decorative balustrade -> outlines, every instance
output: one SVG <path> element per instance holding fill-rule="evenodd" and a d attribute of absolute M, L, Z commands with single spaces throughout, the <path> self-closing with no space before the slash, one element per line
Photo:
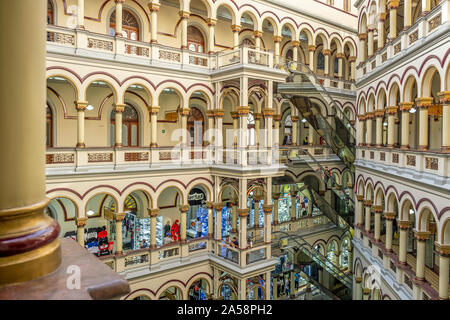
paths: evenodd
<path fill-rule="evenodd" d="M 401 52 L 415 45 L 421 39 L 425 38 L 440 27 L 442 25 L 446 24 L 448 18 L 442 18 L 444 17 L 448 17 L 448 1 L 441 1 L 436 7 L 425 15 L 420 17 L 411 27 L 400 32 L 397 37 L 392 42 L 388 43 L 375 54 L 376 58 L 376 64 L 375 60 L 369 59 L 359 65 L 357 72 L 362 76 L 376 68 L 374 64 L 381 66 Z"/>
<path fill-rule="evenodd" d="M 149 58 L 151 50 L 150 49 L 150 45 L 144 43 L 140 43 L 135 41 L 126 40 L 125 43 L 125 47 L 124 54 L 127 55 Z"/>
<path fill-rule="evenodd" d="M 55 44 L 67 46 L 74 46 L 76 45 L 75 38 L 75 33 L 73 30 L 67 29 L 62 29 L 57 27 L 51 26 L 50 25 L 47 29 L 47 42 L 55 43 Z"/>
<path fill-rule="evenodd" d="M 379 163 L 390 166 L 395 166 L 415 170 L 419 172 L 423 172 L 430 173 L 445 177 L 450 176 L 450 155 L 444 153 L 428 151 L 424 152 L 425 151 L 403 150 L 399 149 L 381 148 L 358 147 L 357 158 L 372 162 Z M 370 154 L 370 158 L 366 157 L 368 151 Z"/>

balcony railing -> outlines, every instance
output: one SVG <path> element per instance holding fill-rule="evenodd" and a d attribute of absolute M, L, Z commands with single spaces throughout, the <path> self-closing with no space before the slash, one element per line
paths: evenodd
<path fill-rule="evenodd" d="M 445 153 L 436 152 L 428 151 L 430 152 L 386 148 L 364 147 L 357 147 L 357 159 L 383 164 L 389 166 L 393 166 L 403 168 L 412 169 L 416 171 L 429 173 L 444 177 L 450 176 L 450 170 L 449 166 L 450 160 L 450 155 Z"/>
<path fill-rule="evenodd" d="M 410 48 L 418 43 L 422 39 L 427 37 L 437 30 L 441 25 L 445 25 L 447 23 L 448 15 L 448 1 L 441 1 L 436 7 L 424 16 L 420 17 L 411 27 L 399 33 L 397 37 L 392 42 L 388 43 L 382 48 L 375 52 L 373 56 L 369 58 L 358 66 L 358 76 L 361 77 L 379 67 L 384 65 L 391 59 L 395 57 L 400 53 Z"/>

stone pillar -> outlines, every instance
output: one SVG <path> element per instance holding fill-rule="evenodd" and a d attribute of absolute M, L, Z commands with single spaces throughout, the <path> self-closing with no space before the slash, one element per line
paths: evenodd
<path fill-rule="evenodd" d="M 247 279 L 245 278 L 243 278 L 238 280 L 238 300 L 247 300 Z"/>
<path fill-rule="evenodd" d="M 366 115 L 366 126 L 367 138 L 366 145 L 369 146 L 373 146 L 373 126 L 372 128 L 373 123 L 374 113 L 372 112 L 367 112 Z"/>
<path fill-rule="evenodd" d="M 274 277 L 272 280 L 273 284 L 272 285 L 273 289 L 272 287 L 272 292 L 273 300 L 278 300 L 278 277 Z"/>
<path fill-rule="evenodd" d="M 414 234 L 417 242 L 416 269 L 416 280 L 421 282 L 425 280 L 425 244 L 429 237 L 430 233 L 428 232 L 422 232 L 415 230 L 414 229 Z"/>
<path fill-rule="evenodd" d="M 351 81 L 355 81 L 356 68 L 355 64 L 356 60 L 356 58 L 355 56 L 351 56 L 348 59 L 349 64 L 350 62 L 350 79 Z"/>
<path fill-rule="evenodd" d="M 294 221 L 295 221 L 297 217 L 296 216 L 296 198 L 298 191 L 296 190 L 292 190 L 292 185 L 291 188 L 290 194 L 291 198 L 291 220 Z"/>
<path fill-rule="evenodd" d="M 399 0 L 389 0 L 388 3 L 388 10 L 390 10 L 390 16 L 389 35 L 389 41 L 393 41 L 397 36 L 397 9 L 399 5 Z"/>
<path fill-rule="evenodd" d="M 259 30 L 255 30 L 253 33 L 253 36 L 255 40 L 255 48 L 256 50 L 260 50 L 261 45 L 261 41 L 262 35 L 263 32 Z"/>
<path fill-rule="evenodd" d="M 357 226 L 361 226 L 363 225 L 363 221 L 364 203 L 364 196 L 360 195 L 357 195 L 357 208 L 355 223 Z"/>
<path fill-rule="evenodd" d="M 222 109 L 216 109 L 215 111 L 214 109 L 214 114 L 216 125 L 216 133 L 217 131 L 215 142 L 215 146 L 220 149 L 223 147 L 223 124 L 224 110 Z M 216 154 L 221 154 L 217 152 L 216 150 Z"/>
<path fill-rule="evenodd" d="M 343 60 L 345 57 L 346 56 L 342 53 L 338 53 L 337 52 L 336 57 L 338 60 L 338 77 L 339 79 L 343 79 Z"/>
<path fill-rule="evenodd" d="M 122 117 L 125 106 L 124 104 L 116 104 L 114 105 L 115 119 L 115 146 L 116 148 L 121 147 L 123 146 L 122 139 Z"/>
<path fill-rule="evenodd" d="M 267 273 L 266 271 L 264 275 L 265 277 L 264 281 L 265 287 L 265 300 L 271 300 L 271 273 L 269 270 Z"/>
<path fill-rule="evenodd" d="M 371 212 L 372 200 L 366 200 L 364 201 L 365 211 L 365 230 L 366 232 L 370 232 L 371 223 Z"/>
<path fill-rule="evenodd" d="M 324 60 L 324 74 L 325 76 L 329 76 L 329 60 L 331 55 L 331 51 L 328 49 L 324 49 L 323 51 L 322 49 L 322 54 L 323 54 L 325 59 Z"/>
<path fill-rule="evenodd" d="M 84 128 L 85 116 L 85 110 L 88 104 L 88 102 L 81 101 L 77 101 L 76 100 L 75 105 L 77 112 L 77 143 L 76 148 L 85 148 L 85 132 Z"/>
<path fill-rule="evenodd" d="M 231 112 L 231 116 L 233 120 L 233 147 L 237 147 L 238 143 L 238 126 L 239 116 L 238 112 Z"/>
<path fill-rule="evenodd" d="M 122 223 L 125 215 L 123 214 L 125 213 L 115 213 L 114 215 L 116 231 L 116 250 L 115 254 L 118 255 L 124 254 L 123 253 L 123 249 L 122 230 Z"/>
<path fill-rule="evenodd" d="M 404 0 L 404 30 L 406 30 L 411 26 L 412 20 L 412 15 L 411 17 L 412 9 L 412 1 L 410 0 Z"/>
<path fill-rule="evenodd" d="M 237 211 L 238 205 L 238 201 L 237 199 L 233 202 L 232 209 L 232 232 L 235 233 L 237 232 L 237 215 L 238 217 Z"/>
<path fill-rule="evenodd" d="M 275 64 L 279 64 L 280 62 L 280 44 L 283 38 L 281 37 L 283 36 L 275 36 L 273 37 L 274 45 L 275 63 Z"/>
<path fill-rule="evenodd" d="M 182 10 L 178 12 L 181 19 L 181 49 L 188 49 L 187 40 L 187 34 L 188 20 L 190 16 L 190 12 L 184 11 Z"/>
<path fill-rule="evenodd" d="M 215 52 L 215 28 L 217 21 L 216 19 L 208 18 L 207 21 L 209 32 L 209 39 L 208 37 L 209 43 L 208 53 L 211 54 Z"/>
<path fill-rule="evenodd" d="M 247 221 L 249 208 L 243 209 L 238 208 L 239 220 L 239 246 L 242 250 L 247 248 Z"/>
<path fill-rule="evenodd" d="M 265 244 L 267 244 L 271 243 L 272 236 L 271 233 L 272 230 L 271 225 L 271 218 L 273 210 L 273 205 L 268 205 L 264 204 L 263 206 L 264 218 L 264 240 Z"/>
<path fill-rule="evenodd" d="M 441 152 L 448 153 L 450 153 L 450 91 L 446 91 L 442 92 L 439 92 L 438 95 L 443 108 L 442 125 L 442 143 Z"/>
<path fill-rule="evenodd" d="M 393 230 L 393 220 L 394 220 L 396 216 L 394 212 L 385 212 L 384 215 L 384 217 L 386 221 L 386 244 L 385 244 L 387 252 L 392 252 L 392 248 Z"/>
<path fill-rule="evenodd" d="M 241 30 L 241 26 L 239 25 L 232 25 L 231 28 L 232 28 L 233 36 L 233 49 L 237 49 L 239 46 L 239 33 Z"/>
<path fill-rule="evenodd" d="M 76 218 L 77 234 L 77 241 L 80 246 L 84 247 L 85 240 L 84 239 L 84 234 L 85 236 L 84 230 L 87 221 L 87 217 L 78 217 L 80 218 Z"/>
<path fill-rule="evenodd" d="M 313 146 L 315 144 L 314 133 L 314 129 L 312 125 L 309 125 L 308 132 L 308 144 L 309 146 Z"/>
<path fill-rule="evenodd" d="M 219 241 L 223 240 L 222 239 L 222 211 L 224 204 L 219 202 L 218 203 L 214 203 L 213 205 L 215 212 L 215 239 Z"/>
<path fill-rule="evenodd" d="M 261 123 L 262 115 L 261 113 L 254 113 L 255 127 L 255 134 L 256 136 L 255 143 L 258 148 L 260 145 L 260 127 Z"/>
<path fill-rule="evenodd" d="M 149 108 L 149 109 L 151 120 L 151 142 L 150 147 L 158 147 L 157 139 L 158 127 L 158 123 L 157 119 L 160 108 L 159 106 L 153 106 Z"/>
<path fill-rule="evenodd" d="M 77 24 L 76 29 L 85 29 L 84 24 L 84 11 L 85 13 L 84 7 L 85 1 L 83 0 L 77 0 Z"/>
<path fill-rule="evenodd" d="M 450 267 L 449 263 L 450 257 L 450 245 L 443 245 L 435 242 L 436 251 L 440 255 L 439 260 L 439 298 L 442 300 L 448 300 L 449 298 L 448 292 L 449 288 L 449 271 Z"/>
<path fill-rule="evenodd" d="M 240 119 L 240 133 L 241 131 L 240 140 L 240 145 L 238 145 L 242 148 L 246 148 L 247 146 L 248 132 L 248 126 L 247 119 L 250 108 L 245 106 L 243 107 L 238 108 L 238 112 Z"/>
<path fill-rule="evenodd" d="M 180 108 L 181 124 L 181 130 L 182 128 L 181 135 L 181 146 L 184 147 L 188 146 L 188 139 L 187 122 L 187 118 L 190 112 L 190 109 L 188 108 L 182 108 L 181 110 Z"/>
<path fill-rule="evenodd" d="M 207 201 L 206 204 L 206 205 L 208 212 L 208 236 L 209 238 L 213 238 L 214 234 L 213 227 L 214 223 L 213 222 L 213 204 L 211 201 Z"/>
<path fill-rule="evenodd" d="M 274 147 L 279 147 L 280 143 L 280 130 L 281 114 L 275 114 L 273 118 L 274 122 Z"/>
<path fill-rule="evenodd" d="M 0 170 L 0 286 L 28 281 L 50 274 L 60 266 L 61 262 L 60 240 L 58 236 L 60 228 L 57 222 L 46 215 L 43 211 L 49 202 L 45 194 L 45 126 L 46 82 L 45 70 L 46 62 L 46 15 L 47 1 L 24 0 L 20 1 L 0 1 L 0 17 L 2 24 L 0 31 L 0 38 L 4 44 L 0 56 L 0 91 L 2 99 L 2 108 L 0 120 L 0 143 L 3 149 Z"/>
<path fill-rule="evenodd" d="M 207 110 L 206 112 L 206 116 L 208 120 L 208 127 L 207 131 L 208 133 L 207 138 L 207 142 L 212 146 L 214 142 L 214 138 L 215 136 L 213 132 L 214 130 L 214 110 Z"/>
<path fill-rule="evenodd" d="M 254 226 L 256 229 L 259 225 L 259 216 L 260 206 L 260 202 L 262 199 L 263 198 L 259 195 L 257 195 L 253 197 L 254 203 Z"/>
<path fill-rule="evenodd" d="M 275 225 L 279 224 L 279 199 L 281 194 L 279 193 L 274 193 L 273 198 L 274 199 L 274 203 L 273 208 L 274 208 L 273 213 L 273 224 Z"/>
<path fill-rule="evenodd" d="M 363 288 L 363 300 L 369 300 L 370 292 L 371 292 L 370 289 L 366 288 Z"/>
<path fill-rule="evenodd" d="M 316 48 L 314 45 L 310 45 L 308 46 L 309 58 L 309 67 L 314 73 L 315 68 L 314 55 Z"/>
<path fill-rule="evenodd" d="M 380 240 L 381 221 L 381 215 L 383 211 L 383 207 L 380 205 L 375 205 L 374 208 L 375 218 L 374 235 L 375 241 L 379 242 Z"/>
<path fill-rule="evenodd" d="M 155 1 L 148 4 L 148 5 L 151 15 L 150 20 L 151 18 L 151 39 L 150 44 L 154 44 L 158 43 L 157 35 L 158 25 L 157 16 L 158 18 L 158 12 L 160 8 L 160 4 Z"/>
<path fill-rule="evenodd" d="M 298 49 L 300 45 L 300 41 L 296 40 L 292 40 L 291 43 L 293 54 L 293 60 L 294 62 L 298 62 Z"/>
<path fill-rule="evenodd" d="M 422 15 L 426 15 L 431 9 L 431 0 L 422 0 Z"/>
<path fill-rule="evenodd" d="M 376 124 L 376 142 L 375 140 L 376 147 L 382 147 L 383 145 L 383 122 L 384 110 L 377 110 L 376 112 L 375 110 Z"/>
<path fill-rule="evenodd" d="M 360 63 L 364 63 L 367 59 L 366 54 L 366 47 L 367 33 L 362 33 L 359 35 L 359 39 L 360 47 L 359 45 L 360 51 L 359 49 L 360 59 Z"/>
<path fill-rule="evenodd" d="M 365 119 L 366 119 L 364 115 L 359 115 L 358 118 L 358 128 L 357 132 L 358 138 L 358 146 L 363 146 L 364 144 L 365 139 L 364 134 L 364 125 Z"/>
<path fill-rule="evenodd" d="M 378 45 L 377 43 L 378 50 L 382 49 L 384 47 L 385 43 L 385 33 L 384 35 L 385 25 L 386 13 L 382 12 L 383 13 L 379 13 L 378 22 Z"/>
<path fill-rule="evenodd" d="M 395 116 L 397 113 L 397 106 L 386 107 L 386 113 L 388 117 L 388 126 L 387 143 L 387 147 L 390 148 L 394 148 L 395 144 Z"/>
<path fill-rule="evenodd" d="M 157 233 L 156 235 L 157 223 L 157 217 L 159 213 L 159 209 L 149 209 L 150 219 L 151 224 L 150 227 L 150 249 L 155 249 L 157 245 L 156 243 L 156 239 Z"/>
<path fill-rule="evenodd" d="M 265 122 L 265 141 L 266 139 L 265 147 L 270 149 L 274 147 L 273 138 L 273 121 L 274 109 L 270 108 L 263 109 L 263 113 Z"/>
<path fill-rule="evenodd" d="M 353 247 L 349 246 L 348 249 L 348 271 L 349 273 L 353 273 Z"/>
<path fill-rule="evenodd" d="M 355 300 L 362 300 L 362 278 L 360 277 L 355 277 L 355 284 L 356 282 L 355 291 Z"/>
<path fill-rule="evenodd" d="M 115 9 L 116 18 L 115 33 L 116 37 L 123 37 L 122 32 L 122 22 L 123 18 L 122 11 L 122 7 L 125 0 L 114 0 L 116 4 Z"/>
<path fill-rule="evenodd" d="M 181 243 L 185 243 L 186 242 L 186 238 L 187 220 L 186 222 L 187 216 L 187 212 L 189 208 L 189 205 L 182 205 L 180 208 L 180 241 Z"/>
<path fill-rule="evenodd" d="M 406 265 L 407 261 L 407 248 L 408 234 L 408 230 L 410 225 L 410 221 L 398 221 L 398 226 L 400 230 L 399 249 L 399 260 L 402 265 Z"/>
<path fill-rule="evenodd" d="M 405 102 L 400 104 L 401 116 L 401 149 L 405 150 L 410 148 L 409 143 L 409 130 L 410 112 L 409 112 L 413 105 L 413 103 L 411 102 Z"/>
<path fill-rule="evenodd" d="M 368 56 L 369 58 L 373 56 L 374 52 L 374 35 L 375 27 L 373 26 L 369 26 L 368 29 Z"/>
<path fill-rule="evenodd" d="M 299 117 L 297 116 L 291 115 L 292 125 L 292 146 L 297 146 L 298 144 L 297 140 L 298 134 L 298 125 Z"/>
<path fill-rule="evenodd" d="M 428 136 L 428 107 L 432 105 L 433 98 L 417 98 L 416 101 L 417 106 L 419 109 L 419 150 L 424 151 L 428 150 L 429 149 Z"/>

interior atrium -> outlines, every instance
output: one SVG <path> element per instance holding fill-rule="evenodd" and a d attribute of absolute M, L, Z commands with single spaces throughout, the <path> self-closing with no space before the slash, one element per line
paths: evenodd
<path fill-rule="evenodd" d="M 8 49 L 0 52 L 1 86 L 0 145 L 4 151 L 0 160 L 0 299 L 241 300 L 448 300 L 450 265 L 450 0 L 22 0 L 0 2 L 0 39 Z"/>

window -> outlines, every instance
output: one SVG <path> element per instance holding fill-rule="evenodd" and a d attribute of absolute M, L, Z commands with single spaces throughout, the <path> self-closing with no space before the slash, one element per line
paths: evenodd
<path fill-rule="evenodd" d="M 189 132 L 190 136 L 190 140 L 191 146 L 202 146 L 203 142 L 204 120 L 204 118 L 202 113 L 199 109 L 195 107 L 191 107 L 189 115 L 187 121 L 187 128 Z"/>
<path fill-rule="evenodd" d="M 131 105 L 126 104 L 122 117 L 122 145 L 125 147 L 135 147 L 139 145 L 139 123 L 138 114 L 134 107 L 130 106 Z M 114 146 L 115 132 L 115 113 L 114 108 L 111 112 L 111 142 Z"/>
<path fill-rule="evenodd" d="M 123 10 L 122 15 L 122 36 L 127 39 L 132 40 L 139 41 L 139 25 L 137 20 L 131 12 L 127 10 Z M 111 14 L 110 23 L 110 35 L 115 35 L 116 19 L 116 15 L 115 11 Z"/>
<path fill-rule="evenodd" d="M 49 106 L 47 104 L 46 109 L 46 147 L 52 147 L 53 145 L 53 141 L 52 137 L 53 129 L 52 131 L 53 126 L 52 123 L 53 121 L 52 112 Z"/>
<path fill-rule="evenodd" d="M 53 25 L 54 23 L 54 10 L 52 2 L 50 0 L 48 1 L 47 10 L 47 24 Z"/>
<path fill-rule="evenodd" d="M 248 137 L 247 144 L 250 146 L 255 145 L 256 141 L 255 121 L 255 120 L 252 112 L 249 112 L 247 120 L 248 126 Z"/>
<path fill-rule="evenodd" d="M 317 69 L 320 70 L 324 70 L 325 64 L 325 59 L 323 54 L 321 53 L 323 52 L 319 52 L 318 54 L 317 61 Z"/>
<path fill-rule="evenodd" d="M 205 43 L 203 35 L 198 28 L 197 28 L 193 26 L 188 26 L 187 33 L 188 50 L 201 53 L 204 53 Z"/>

